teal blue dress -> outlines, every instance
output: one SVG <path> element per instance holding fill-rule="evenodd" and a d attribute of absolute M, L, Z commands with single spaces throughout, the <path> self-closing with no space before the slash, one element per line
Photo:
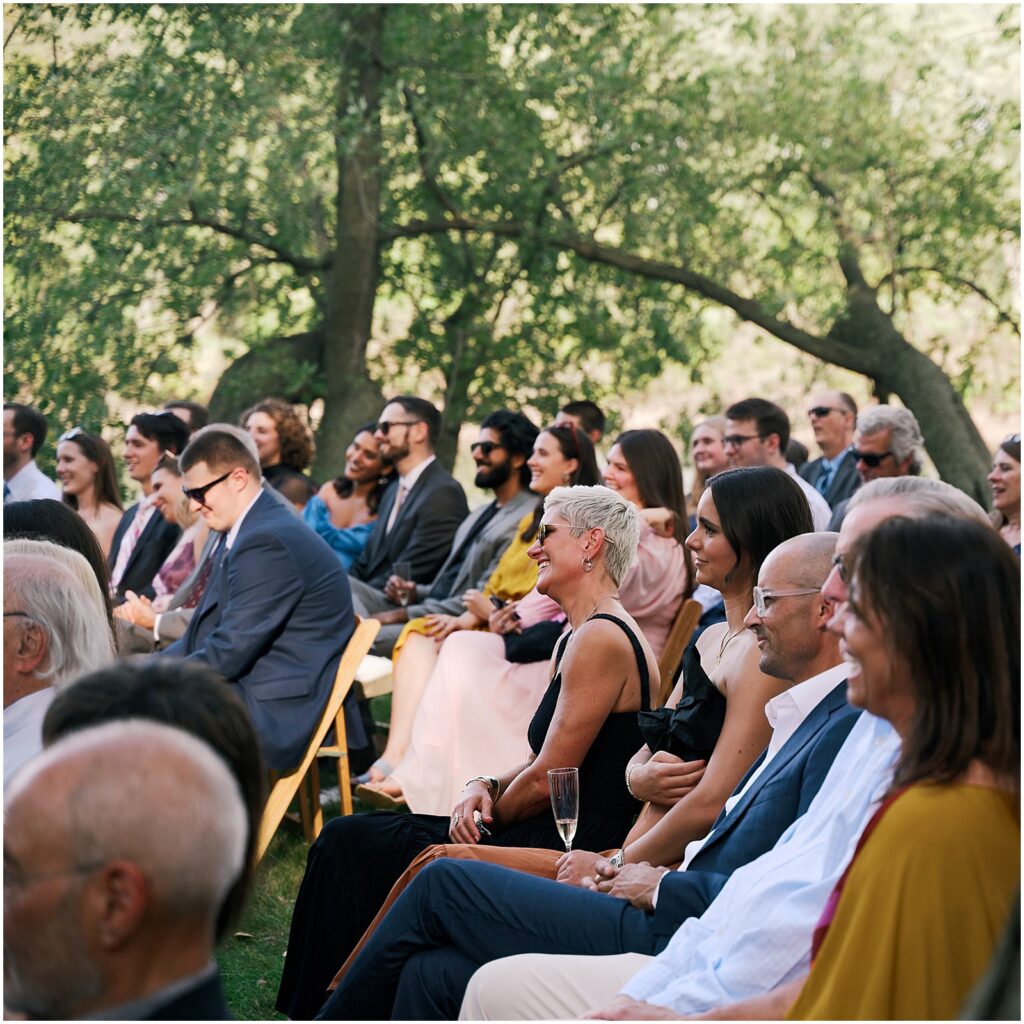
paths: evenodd
<path fill-rule="evenodd" d="M 327 506 L 319 496 L 313 496 L 305 506 L 302 513 L 303 519 L 335 552 L 347 573 L 363 550 L 374 527 L 374 522 L 361 523 L 347 528 L 339 529 L 332 524 Z"/>

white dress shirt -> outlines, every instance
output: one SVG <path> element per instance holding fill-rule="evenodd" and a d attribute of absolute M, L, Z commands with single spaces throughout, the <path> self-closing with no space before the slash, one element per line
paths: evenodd
<path fill-rule="evenodd" d="M 24 696 L 3 710 L 3 724 L 4 751 L 3 758 L 3 777 L 5 790 L 16 771 L 42 751 L 42 723 L 50 704 L 56 695 L 56 690 L 50 685 Z"/>
<path fill-rule="evenodd" d="M 244 520 L 252 508 L 263 492 L 261 488 L 246 507 L 230 529 L 226 537 L 225 544 L 225 550 L 229 552 L 235 541 Z"/>
<path fill-rule="evenodd" d="M 773 730 L 765 758 L 747 780 L 742 789 L 729 797 L 724 806 L 724 811 L 727 816 L 765 770 L 785 743 L 797 730 L 807 717 L 830 692 L 846 677 L 848 666 L 842 663 L 792 687 L 769 700 L 765 707 L 765 713 Z M 682 863 L 679 870 L 685 870 L 713 833 L 714 828 L 706 836 L 687 845 Z"/>
<path fill-rule="evenodd" d="M 19 501 L 43 499 L 61 500 L 61 492 L 58 485 L 39 470 L 34 460 L 31 460 L 6 482 L 9 492 L 8 501 Z"/>
<path fill-rule="evenodd" d="M 851 858 L 859 836 L 890 785 L 901 741 L 887 721 L 864 712 L 854 725 L 808 811 L 785 831 L 773 849 L 735 871 L 702 917 L 686 919 L 665 949 L 623 988 L 623 995 L 666 1007 L 682 1015 L 699 1013 L 767 992 L 806 973 L 809 965 L 813 930 L 836 882 Z"/>
<path fill-rule="evenodd" d="M 798 484 L 807 498 L 815 531 L 823 531 L 827 529 L 832 517 L 832 510 L 823 496 L 818 492 L 816 488 L 800 477 L 792 463 L 786 462 L 785 470 Z"/>

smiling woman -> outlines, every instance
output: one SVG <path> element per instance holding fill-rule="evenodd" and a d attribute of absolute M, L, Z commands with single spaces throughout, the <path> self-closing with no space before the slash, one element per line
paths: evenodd
<path fill-rule="evenodd" d="M 74 509 L 95 534 L 105 557 L 108 553 L 123 511 L 110 446 L 100 437 L 76 428 L 62 435 L 57 445 L 57 475 L 61 482 L 63 501 Z"/>

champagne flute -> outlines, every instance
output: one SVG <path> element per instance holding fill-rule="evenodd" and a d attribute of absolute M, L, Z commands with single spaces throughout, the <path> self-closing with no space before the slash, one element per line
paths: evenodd
<path fill-rule="evenodd" d="M 552 806 L 556 827 L 566 847 L 566 853 L 571 853 L 572 843 L 577 828 L 579 799 L 579 769 L 574 767 L 568 768 L 551 769 L 547 772 Z"/>
<path fill-rule="evenodd" d="M 395 562 L 392 567 L 392 571 L 394 575 L 405 581 L 412 581 L 412 567 L 410 563 L 404 562 Z M 399 603 L 403 608 L 409 604 L 410 596 L 407 590 L 401 590 L 399 597 Z"/>

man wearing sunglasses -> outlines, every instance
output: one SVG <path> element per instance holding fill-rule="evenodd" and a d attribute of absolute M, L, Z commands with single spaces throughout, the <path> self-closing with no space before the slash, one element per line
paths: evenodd
<path fill-rule="evenodd" d="M 457 528 L 469 512 L 463 488 L 438 462 L 434 452 L 441 428 L 441 414 L 429 401 L 403 394 L 390 400 L 380 415 L 375 432 L 382 456 L 394 465 L 399 477 L 384 492 L 375 525 L 365 548 L 349 573 L 356 610 L 363 617 L 399 607 L 401 594 L 395 587 L 387 588 L 397 562 L 409 567 L 407 583 L 427 584 L 435 578 L 450 553 Z"/>
<path fill-rule="evenodd" d="M 183 637 L 165 649 L 162 655 L 201 661 L 236 686 L 252 718 L 269 768 L 283 773 L 297 766 L 330 693 L 340 657 L 355 627 L 347 576 L 325 542 L 261 485 L 260 464 L 232 427 L 214 424 L 198 432 L 181 455 L 184 490 L 193 510 L 201 513 L 211 529 L 225 535 L 224 550 Z M 366 737 L 352 701 L 347 710 L 350 744 L 359 747 Z"/>
<path fill-rule="evenodd" d="M 878 479 L 918 475 L 921 467 L 923 439 L 915 416 L 908 409 L 887 405 L 877 405 L 864 410 L 859 414 L 850 457 L 854 462 L 859 479 L 863 484 Z M 829 528 L 838 532 L 845 516 L 849 498 L 836 505 Z"/>
<path fill-rule="evenodd" d="M 861 482 L 851 453 L 857 410 L 856 402 L 845 392 L 827 390 L 812 395 L 808 404 L 807 414 L 817 443 L 822 453 L 821 457 L 806 463 L 798 469 L 799 475 L 819 491 L 833 510 L 839 502 L 849 498 Z"/>
<path fill-rule="evenodd" d="M 428 627 L 434 636 L 442 638 L 460 625 L 455 620 L 466 611 L 462 596 L 470 589 L 482 590 L 512 538 L 521 519 L 534 508 L 538 499 L 528 488 L 531 472 L 526 465 L 539 430 L 522 413 L 501 409 L 487 416 L 482 423 L 478 438 L 470 450 L 477 468 L 474 484 L 480 489 L 493 492 L 495 500 L 472 511 L 459 526 L 449 555 L 431 584 L 418 584 L 392 576 L 386 586 L 384 595 L 410 601 L 407 606 L 373 613 L 383 624 L 375 643 L 375 650 L 381 655 L 390 656 L 404 623 L 420 616 L 429 616 Z"/>

